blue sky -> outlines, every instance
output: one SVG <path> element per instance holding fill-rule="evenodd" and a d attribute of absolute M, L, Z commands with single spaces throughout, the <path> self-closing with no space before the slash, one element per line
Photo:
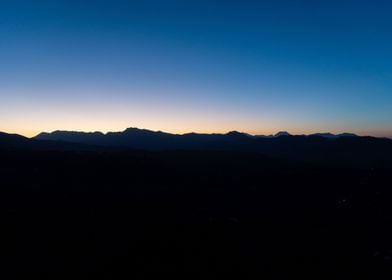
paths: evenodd
<path fill-rule="evenodd" d="M 124 1 L 76 0 L 32 1 L 0 1 L 0 130 L 31 136 L 39 132 L 60 129 L 94 131 L 120 130 L 132 126 L 175 132 L 223 132 L 235 129 L 251 133 L 273 133 L 280 130 L 287 130 L 293 133 L 307 133 L 323 131 L 340 132 L 346 131 L 358 133 L 392 137 L 392 16 L 392 2 L 376 0 L 306 1 L 272 0 L 268 1 L 171 1 Z"/>

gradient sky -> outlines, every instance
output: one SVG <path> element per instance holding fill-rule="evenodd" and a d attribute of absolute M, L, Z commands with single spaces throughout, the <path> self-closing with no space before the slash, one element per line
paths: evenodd
<path fill-rule="evenodd" d="M 223 132 L 235 130 L 258 134 L 269 134 L 281 130 L 297 133 L 326 132 L 352 132 L 360 134 L 392 137 L 392 0 L 272 0 L 266 1 L 194 0 L 128 1 L 106 0 L 34 0 L 28 1 L 0 0 L 0 130 L 32 136 L 42 131 L 52 131 L 56 129 L 94 131 L 122 130 L 130 126 L 178 133 L 187 132 Z"/>

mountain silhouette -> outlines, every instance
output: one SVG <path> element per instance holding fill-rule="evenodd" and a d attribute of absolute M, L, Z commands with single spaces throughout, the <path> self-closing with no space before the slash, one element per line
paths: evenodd
<path fill-rule="evenodd" d="M 253 136 L 235 131 L 232 131 L 226 134 L 198 134 L 196 133 L 178 134 L 165 133 L 165 132 L 134 128 L 128 128 L 122 132 L 109 132 L 105 134 L 98 132 L 91 133 L 87 132 L 59 131 L 55 131 L 51 133 L 42 133 L 33 138 L 34 140 L 60 141 L 93 145 L 107 146 L 127 148 L 138 149 L 150 149 L 154 150 L 171 149 L 193 149 L 218 148 L 219 144 L 223 144 L 247 141 L 251 140 Z"/>
<path fill-rule="evenodd" d="M 173 151 L 178 150 L 201 151 L 213 151 L 255 153 L 264 155 L 273 158 L 293 161 L 308 164 L 308 163 L 334 166 L 365 167 L 392 167 L 392 140 L 387 138 L 363 137 L 348 133 L 340 134 L 321 133 L 309 135 L 291 135 L 286 132 L 281 132 L 271 136 L 254 136 L 236 131 L 232 131 L 225 134 L 200 134 L 196 133 L 174 134 L 135 128 L 129 128 L 122 132 L 109 132 L 105 134 L 100 132 L 89 132 L 55 131 L 51 133 L 41 133 L 31 139 L 15 134 L 0 133 L 0 149 L 64 150 L 109 151 L 141 150 L 154 151 Z"/>
<path fill-rule="evenodd" d="M 339 134 L 325 133 L 316 133 L 314 134 L 309 135 L 312 136 L 316 136 L 328 138 L 332 138 L 347 137 L 357 137 L 357 135 L 352 133 L 343 133 Z"/>
<path fill-rule="evenodd" d="M 0 133 L 0 170 L 1 178 L 0 199 L 2 207 L 3 238 L 2 249 L 6 267 L 11 267 L 12 274 L 27 266 L 28 275 L 37 274 L 39 279 L 50 264 L 52 271 L 47 279 L 69 279 L 81 272 L 85 280 L 101 274 L 110 279 L 125 278 L 140 279 L 138 269 L 166 273 L 168 268 L 197 271 L 200 267 L 213 268 L 211 279 L 215 279 L 215 268 L 230 271 L 231 267 L 240 269 L 233 279 L 248 279 L 247 275 L 255 273 L 254 279 L 272 278 L 259 273 L 261 264 L 267 264 L 276 279 L 276 271 L 289 272 L 281 278 L 288 279 L 295 270 L 302 276 L 305 272 L 312 276 L 329 274 L 324 279 L 342 279 L 335 276 L 336 267 L 341 267 L 350 273 L 364 267 L 378 273 L 391 253 L 384 248 L 389 248 L 392 231 L 390 225 L 392 193 L 390 186 L 390 169 L 377 167 L 392 167 L 392 140 L 372 137 L 338 136 L 323 133 L 314 135 L 290 135 L 286 133 L 262 137 L 234 131 L 224 134 L 206 134 L 188 133 L 182 135 L 132 128 L 122 132 L 102 133 L 65 132 L 43 133 L 32 139 L 17 135 Z"/>
<path fill-rule="evenodd" d="M 339 134 L 321 133 L 306 135 L 292 135 L 287 132 L 280 132 L 272 136 L 255 136 L 235 131 L 224 134 L 201 134 L 195 133 L 175 134 L 136 128 L 129 128 L 121 132 L 109 132 L 105 134 L 100 132 L 55 131 L 51 133 L 41 133 L 30 140 L 40 144 L 45 147 L 49 144 L 55 147 L 61 142 L 61 146 L 73 144 L 76 149 L 84 149 L 109 148 L 135 150 L 208 150 L 260 153 L 271 157 L 302 162 L 308 162 L 333 165 L 334 166 L 364 166 L 368 167 L 379 166 L 392 166 L 392 140 L 387 138 L 363 137 L 348 133 Z M 69 145 L 68 150 L 73 148 Z M 45 141 L 44 146 L 41 141 Z"/>
<path fill-rule="evenodd" d="M 60 139 L 55 141 L 51 140 L 41 140 L 33 138 L 29 138 L 16 134 L 11 134 L 0 132 L 0 150 L 27 150 L 50 151 L 99 151 L 104 149 L 103 147 L 91 144 L 86 144 L 75 141 L 64 141 Z M 105 150 L 109 150 L 106 147 Z"/>
<path fill-rule="evenodd" d="M 9 134 L 2 132 L 0 132 L 0 145 L 3 146 L 15 146 L 26 145 L 29 141 L 29 139 L 20 135 L 16 134 Z"/>
<path fill-rule="evenodd" d="M 289 136 L 291 136 L 291 134 L 285 131 L 282 131 L 278 132 L 278 133 L 274 135 L 274 137 Z"/>
<path fill-rule="evenodd" d="M 40 140 L 61 141 L 79 143 L 99 145 L 138 148 L 157 148 L 157 149 L 173 147 L 174 148 L 189 148 L 207 143 L 220 142 L 228 142 L 241 140 L 248 141 L 258 138 L 276 138 L 290 136 L 300 137 L 297 135 L 292 135 L 285 131 L 281 131 L 273 135 L 252 135 L 236 131 L 231 131 L 225 134 L 220 134 L 216 133 L 210 134 L 193 133 L 179 134 L 173 134 L 160 131 L 154 131 L 145 129 L 141 129 L 132 127 L 127 129 L 122 132 L 109 132 L 105 134 L 101 132 L 87 132 L 65 131 L 58 130 L 51 133 L 43 132 L 32 139 Z M 316 133 L 308 136 L 304 135 L 299 136 L 306 137 L 338 138 L 345 137 L 358 137 L 357 135 L 350 133 L 337 134 L 327 133 Z"/>

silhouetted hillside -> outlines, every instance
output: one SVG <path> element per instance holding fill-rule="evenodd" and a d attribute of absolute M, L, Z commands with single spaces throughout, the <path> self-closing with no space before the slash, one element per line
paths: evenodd
<path fill-rule="evenodd" d="M 74 142 L 63 141 L 41 140 L 31 139 L 15 134 L 9 134 L 0 132 L 0 150 L 25 151 L 100 151 L 105 150 L 109 151 L 112 150 L 116 150 L 115 148 L 99 146 Z"/>
<path fill-rule="evenodd" d="M 392 277 L 391 263 L 392 255 L 391 235 L 392 203 L 391 178 L 392 140 L 379 138 L 323 135 L 295 136 L 284 133 L 269 137 L 254 136 L 234 131 L 224 134 L 191 134 L 177 135 L 132 128 L 120 133 L 97 133 L 57 132 L 30 139 L 16 135 L 0 133 L 0 210 L 3 238 L 0 242 L 4 271 L 9 269 L 16 278 L 61 279 L 156 279 L 165 273 L 172 279 L 188 279 L 196 273 L 195 279 L 287 279 L 297 276 L 303 279 L 380 279 L 384 276 Z"/>
<path fill-rule="evenodd" d="M 31 142 L 28 138 L 15 134 L 9 134 L 1 132 L 0 133 L 0 147 L 6 147 L 4 146 L 11 147 L 16 147 L 28 145 L 29 142 Z"/>
<path fill-rule="evenodd" d="M 275 160 L 256 153 L 216 151 L 109 151 L 0 149 L 0 215 L 2 226 L 1 243 L 2 273 L 11 272 L 10 279 L 158 279 L 163 275 L 175 279 L 288 279 L 298 277 L 302 279 L 391 279 L 392 236 L 392 212 L 391 169 L 340 169 L 297 166 L 291 162 Z M 281 137 L 277 141 L 298 146 L 310 144 L 301 138 Z M 346 138 L 334 143 L 339 146 L 353 145 L 353 140 Z M 315 137 L 305 140 L 317 145 L 329 139 Z M 358 149 L 369 143 L 364 138 L 356 144 Z M 12 138 L 27 142 L 22 137 Z"/>

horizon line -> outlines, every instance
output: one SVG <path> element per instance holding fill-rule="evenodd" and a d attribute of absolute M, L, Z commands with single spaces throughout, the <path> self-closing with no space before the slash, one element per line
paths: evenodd
<path fill-rule="evenodd" d="M 1 130 L 0 131 L 9 134 L 14 134 L 22 136 L 31 139 L 37 136 L 42 133 L 46 133 L 50 134 L 56 132 L 62 132 L 85 133 L 100 133 L 104 135 L 111 133 L 120 133 L 124 132 L 129 129 L 145 130 L 153 132 L 158 132 L 170 134 L 175 135 L 200 134 L 219 134 L 223 135 L 228 134 L 231 132 L 235 132 L 249 135 L 250 136 L 263 136 L 267 137 L 271 136 L 275 136 L 280 133 L 287 133 L 293 136 L 308 136 L 318 134 L 330 134 L 335 135 L 348 134 L 352 134 L 361 137 L 366 137 L 385 138 L 392 139 L 392 136 L 388 137 L 389 136 L 379 136 L 368 134 L 354 133 L 346 131 L 340 132 L 334 132 L 326 131 L 320 132 L 298 133 L 291 133 L 286 130 L 277 130 L 277 132 L 271 134 L 255 133 L 250 133 L 234 129 L 232 130 L 228 130 L 224 132 L 197 132 L 193 131 L 178 133 L 180 132 L 173 132 L 161 130 L 157 130 L 145 128 L 133 127 L 128 127 L 122 130 L 113 131 L 87 130 L 79 130 L 57 129 L 50 131 L 42 131 L 37 134 L 32 135 L 27 135 L 22 133 L 18 133 Z"/>

